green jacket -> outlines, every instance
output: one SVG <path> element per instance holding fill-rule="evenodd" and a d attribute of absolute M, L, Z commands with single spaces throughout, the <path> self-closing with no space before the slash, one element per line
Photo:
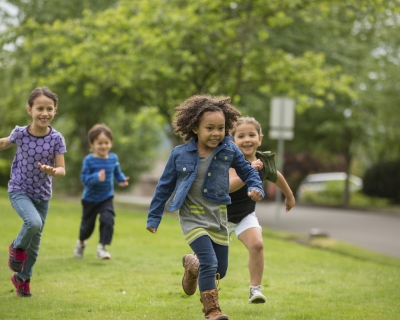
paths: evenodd
<path fill-rule="evenodd" d="M 274 158 L 275 154 L 270 151 L 258 151 L 257 149 L 256 153 L 256 157 L 262 161 L 265 169 L 265 172 L 262 180 L 268 180 L 274 183 L 277 181 L 277 171 Z"/>

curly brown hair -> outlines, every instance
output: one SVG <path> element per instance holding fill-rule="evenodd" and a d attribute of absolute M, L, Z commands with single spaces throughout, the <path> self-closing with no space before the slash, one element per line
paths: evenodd
<path fill-rule="evenodd" d="M 238 118 L 241 114 L 234 106 L 230 104 L 231 100 L 229 97 L 219 97 L 208 95 L 194 95 L 175 108 L 176 114 L 175 120 L 173 122 L 174 132 L 184 138 L 184 141 L 189 141 L 198 137 L 193 131 L 194 128 L 198 127 L 202 117 L 205 112 L 223 112 L 225 119 L 225 136 L 228 136 Z"/>

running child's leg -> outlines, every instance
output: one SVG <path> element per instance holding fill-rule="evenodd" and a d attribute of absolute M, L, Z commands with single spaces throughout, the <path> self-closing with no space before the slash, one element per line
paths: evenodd
<path fill-rule="evenodd" d="M 23 271 L 17 274 L 19 278 L 26 280 L 30 279 L 32 275 L 33 267 L 36 262 L 38 255 L 40 247 L 41 239 L 46 220 L 48 212 L 49 206 L 49 201 L 38 200 L 34 202 L 34 206 L 38 213 L 41 220 L 41 226 L 36 234 L 34 234 L 32 238 L 29 246 L 27 249 L 28 254 L 28 258 L 25 263 Z"/>
<path fill-rule="evenodd" d="M 114 225 L 115 213 L 113 203 L 113 199 L 112 197 L 99 204 L 98 211 L 100 215 L 99 221 L 100 223 L 100 243 L 104 245 L 110 245 L 112 240 L 114 229 Z"/>
<path fill-rule="evenodd" d="M 90 202 L 83 200 L 81 201 L 82 205 L 82 215 L 79 236 L 79 240 L 83 242 L 85 240 L 89 238 L 92 234 L 93 233 L 98 212 L 97 207 L 97 203 Z"/>
<path fill-rule="evenodd" d="M 219 304 L 218 292 L 216 288 L 216 276 L 218 271 L 221 271 L 225 277 L 227 266 L 227 261 L 223 261 L 228 254 L 228 247 L 222 248 L 224 246 L 216 245 L 217 253 L 215 250 L 213 241 L 207 236 L 201 236 L 190 244 L 190 245 L 200 262 L 198 284 L 199 282 L 200 300 L 204 306 L 202 310 L 207 320 L 208 319 L 229 319 L 226 315 L 222 313 Z M 218 258 L 221 259 L 221 264 L 219 264 Z"/>
<path fill-rule="evenodd" d="M 100 235 L 99 244 L 97 248 L 97 255 L 96 253 L 97 258 L 104 260 L 111 259 L 111 255 L 108 251 L 105 246 L 110 245 L 112 240 L 114 229 L 114 222 L 115 214 L 113 204 L 113 197 L 110 198 L 100 203 L 98 207 L 98 211 L 100 215 L 99 222 L 100 220 Z"/>
<path fill-rule="evenodd" d="M 28 250 L 31 244 L 33 238 L 43 227 L 44 221 L 46 217 L 48 209 L 48 201 L 44 201 L 32 199 L 24 193 L 17 192 L 13 192 L 9 194 L 10 201 L 14 209 L 23 220 L 23 224 L 17 236 L 11 244 L 12 249 L 15 249 L 14 252 L 24 250 Z M 15 257 L 10 255 L 9 262 L 10 268 L 14 271 L 19 272 L 25 268 L 26 268 L 25 264 L 32 266 L 36 260 L 38 248 L 34 248 L 29 250 L 32 257 L 28 256 L 26 260 L 21 261 L 19 266 L 19 261 L 14 261 Z M 41 205 L 39 207 L 40 213 L 34 203 Z"/>

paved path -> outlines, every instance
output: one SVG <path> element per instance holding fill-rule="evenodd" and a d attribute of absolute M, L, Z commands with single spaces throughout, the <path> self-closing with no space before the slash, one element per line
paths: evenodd
<path fill-rule="evenodd" d="M 281 230 L 305 235 L 310 233 L 310 229 L 317 228 L 325 232 L 332 238 L 353 244 L 363 248 L 400 258 L 400 216 L 375 212 L 368 212 L 352 210 L 315 207 L 304 206 L 300 205 L 296 206 L 289 212 L 285 213 L 282 205 L 278 220 L 277 217 L 276 203 L 262 202 L 257 203 L 257 215 L 261 225 Z M 136 203 L 146 205 L 150 203 L 151 198 L 135 197 L 124 195 L 115 196 L 116 201 Z"/>
<path fill-rule="evenodd" d="M 353 244 L 371 250 L 396 257 L 400 257 L 400 216 L 391 214 L 372 212 L 368 212 L 353 210 L 327 208 L 303 206 L 295 206 L 290 212 L 285 212 L 283 206 L 277 215 L 276 204 L 274 203 L 261 202 L 257 204 L 257 215 L 261 225 L 279 229 L 279 230 L 302 234 L 309 234 L 312 228 L 317 228 L 326 233 L 332 238 Z"/>

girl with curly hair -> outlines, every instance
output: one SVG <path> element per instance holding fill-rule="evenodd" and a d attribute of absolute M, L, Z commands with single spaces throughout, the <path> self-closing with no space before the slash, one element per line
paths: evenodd
<path fill-rule="evenodd" d="M 156 233 L 162 217 L 166 203 L 173 193 L 173 197 L 168 206 L 169 211 L 179 210 L 180 226 L 185 239 L 195 254 L 188 254 L 183 257 L 184 275 L 182 281 L 183 290 L 189 295 L 194 295 L 198 283 L 205 319 L 216 320 L 229 319 L 221 311 L 218 300 L 218 292 L 216 288 L 218 281 L 226 275 L 228 264 L 228 248 L 227 205 L 231 203 L 229 192 L 229 167 L 235 168 L 237 174 L 246 184 L 248 197 L 255 201 L 261 200 L 264 195 L 261 179 L 258 174 L 245 159 L 242 152 L 228 136 L 241 113 L 230 104 L 230 98 L 222 98 L 205 95 L 195 95 L 185 101 L 175 109 L 176 113 L 176 118 L 173 124 L 175 133 L 180 134 L 188 143 L 175 147 L 172 151 L 163 173 L 159 181 L 150 205 L 147 222 L 147 230 Z"/>

